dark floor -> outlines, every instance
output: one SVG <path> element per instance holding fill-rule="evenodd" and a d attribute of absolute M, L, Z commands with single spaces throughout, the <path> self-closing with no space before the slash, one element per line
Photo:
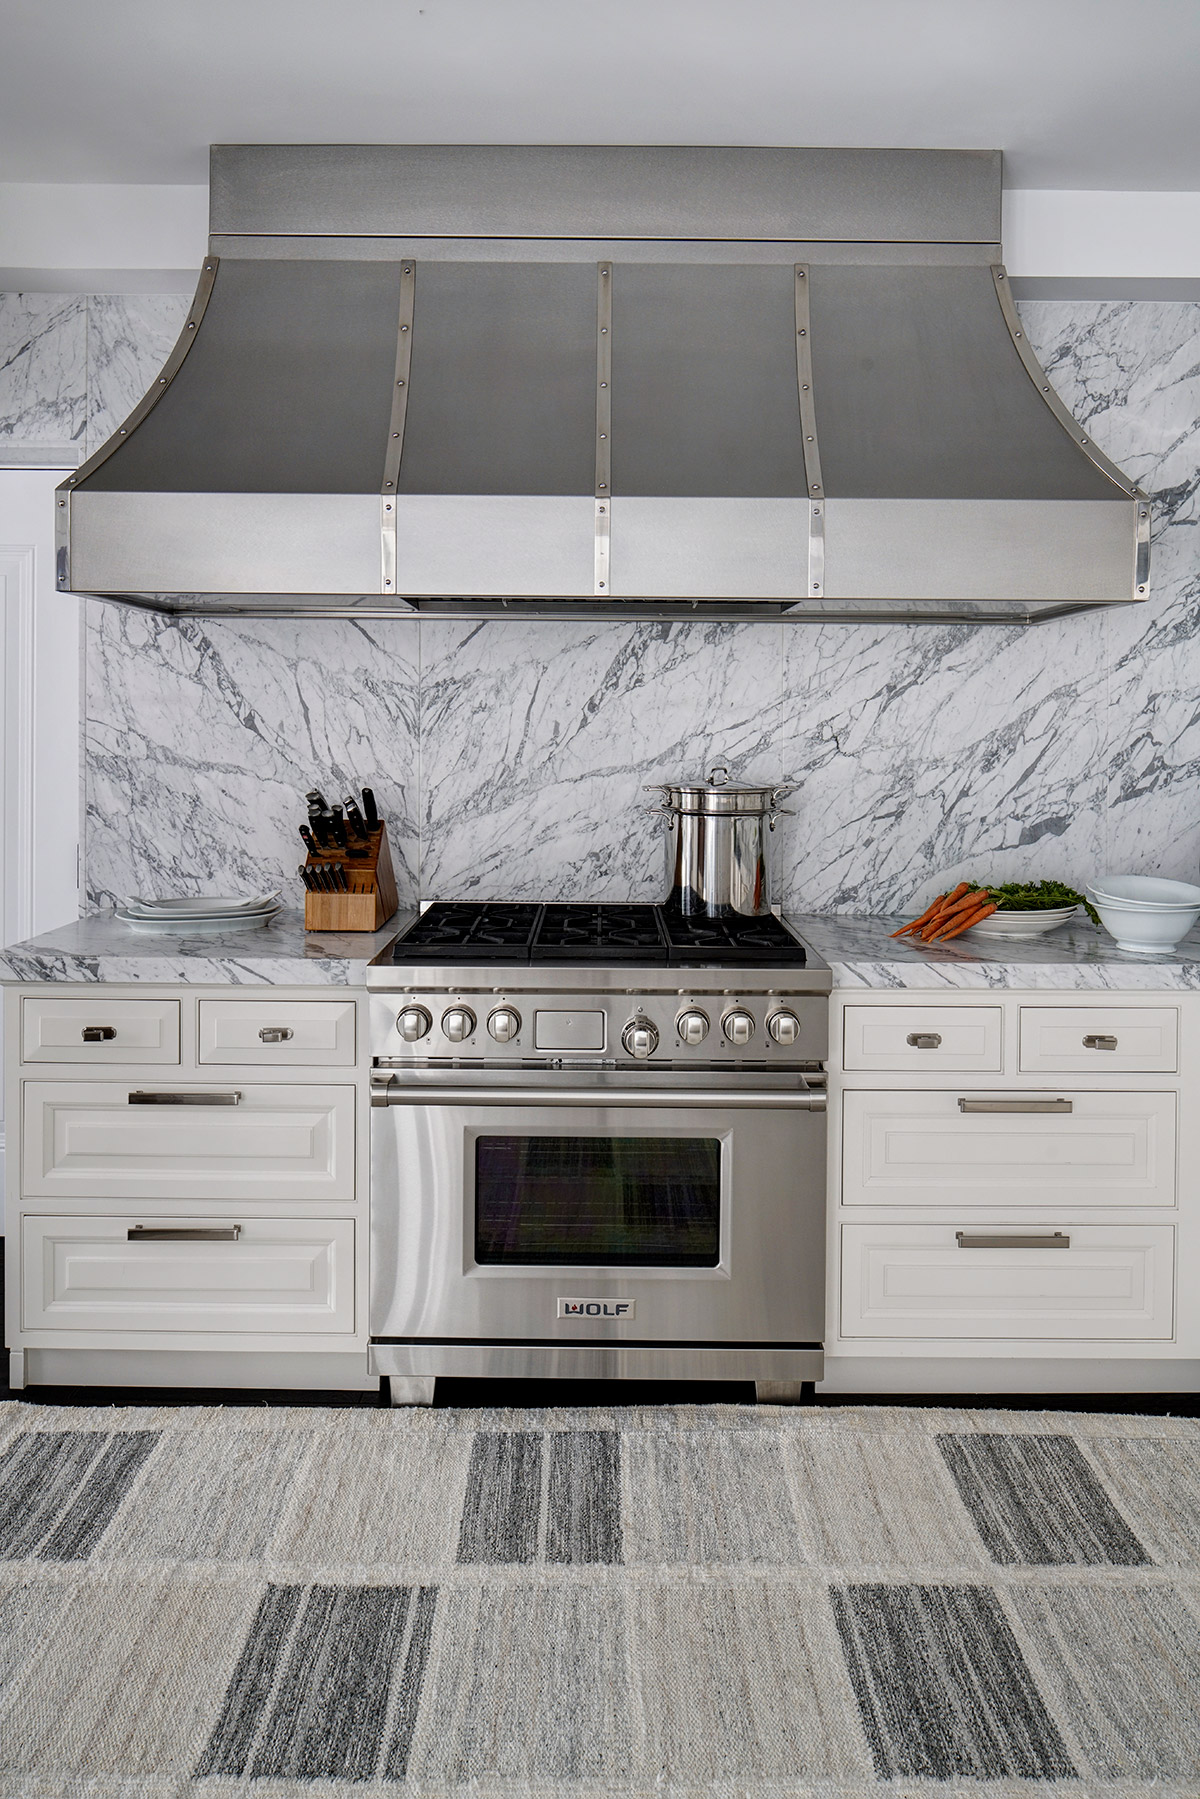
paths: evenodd
<path fill-rule="evenodd" d="M 754 1404 L 755 1390 L 752 1382 L 681 1382 L 497 1381 L 447 1378 L 437 1380 L 434 1405 L 439 1408 L 532 1407 L 673 1404 Z M 0 1363 L 0 1398 L 56 1406 L 166 1405 L 190 1406 L 227 1405 L 377 1407 L 387 1404 L 387 1394 L 245 1389 L 63 1387 L 37 1386 L 15 1394 L 8 1386 L 7 1354 Z M 835 1406 L 865 1404 L 1072 1410 L 1190 1417 L 1200 1415 L 1200 1394 L 1155 1394 L 945 1395 L 811 1395 L 805 1403 Z M 0 1315 L 2 1319 L 4 1243 L 0 1238 Z"/>

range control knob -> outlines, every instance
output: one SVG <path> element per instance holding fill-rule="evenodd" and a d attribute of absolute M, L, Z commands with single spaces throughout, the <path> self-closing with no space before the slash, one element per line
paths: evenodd
<path fill-rule="evenodd" d="M 490 1015 L 487 1022 L 487 1029 L 493 1040 L 506 1044 L 517 1036 L 521 1027 L 521 1017 L 513 1008 L 501 1007 L 494 1010 Z"/>
<path fill-rule="evenodd" d="M 772 1039 L 779 1045 L 790 1046 L 796 1042 L 800 1034 L 800 1021 L 793 1012 L 782 1010 L 771 1015 L 767 1021 L 767 1028 Z"/>
<path fill-rule="evenodd" d="M 442 1031 L 451 1042 L 461 1042 L 471 1037 L 476 1027 L 476 1019 L 472 1011 L 466 1007 L 457 1007 L 446 1010 L 442 1018 Z"/>
<path fill-rule="evenodd" d="M 677 1020 L 677 1031 L 682 1042 L 691 1046 L 696 1046 L 702 1043 L 708 1035 L 710 1022 L 705 1013 L 697 1009 L 688 1009 L 681 1013 Z"/>
<path fill-rule="evenodd" d="M 751 1014 L 741 1009 L 736 1009 L 729 1012 L 723 1019 L 723 1032 L 727 1042 L 736 1047 L 742 1047 L 749 1043 L 755 1032 L 755 1021 Z"/>
<path fill-rule="evenodd" d="M 423 1006 L 411 1006 L 402 1010 L 397 1016 L 397 1030 L 405 1042 L 417 1042 L 428 1034 L 432 1026 L 432 1019 L 430 1014 Z"/>
<path fill-rule="evenodd" d="M 622 1042 L 626 1052 L 637 1059 L 646 1059 L 654 1053 L 659 1043 L 659 1034 L 655 1026 L 648 1019 L 641 1018 L 632 1020 L 626 1025 L 622 1034 Z"/>

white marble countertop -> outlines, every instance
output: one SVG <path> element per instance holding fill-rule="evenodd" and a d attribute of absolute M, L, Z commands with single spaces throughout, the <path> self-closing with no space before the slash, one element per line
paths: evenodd
<path fill-rule="evenodd" d="M 906 920 L 789 914 L 787 922 L 832 972 L 834 988 L 897 989 L 1191 990 L 1200 988 L 1200 932 L 1192 932 L 1173 950 L 1161 955 L 1145 955 L 1119 950 L 1112 939 L 1086 921 L 1058 928 L 1034 940 L 969 939 L 965 936 L 944 945 L 916 946 L 889 935 Z"/>
<path fill-rule="evenodd" d="M 85 918 L 0 951 L 0 982 L 129 982 L 175 984 L 364 986 L 367 965 L 407 921 L 401 913 L 378 933 L 305 932 L 301 910 L 285 910 L 264 927 L 211 934 L 149 931 L 120 922 L 111 913 Z"/>

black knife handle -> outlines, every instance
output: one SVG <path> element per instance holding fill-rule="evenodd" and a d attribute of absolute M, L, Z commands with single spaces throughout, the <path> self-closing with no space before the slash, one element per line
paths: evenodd
<path fill-rule="evenodd" d="M 341 850 L 345 851 L 348 846 L 348 838 L 343 813 L 341 806 L 333 806 L 332 810 L 331 828 L 334 841 Z"/>
<path fill-rule="evenodd" d="M 365 786 L 362 790 L 363 811 L 368 828 L 373 829 L 379 825 L 379 817 L 373 792 L 371 788 Z"/>
<path fill-rule="evenodd" d="M 308 791 L 305 796 L 310 814 L 314 812 L 325 814 L 329 809 L 326 801 L 320 790 L 314 789 Z"/>
<path fill-rule="evenodd" d="M 354 836 L 360 840 L 365 840 L 369 834 L 362 814 L 356 802 L 352 796 L 346 796 L 343 801 L 347 825 Z"/>
<path fill-rule="evenodd" d="M 332 865 L 336 887 L 339 892 L 349 892 L 349 887 L 345 869 L 343 865 L 339 863 Z"/>
<path fill-rule="evenodd" d="M 317 851 L 317 843 L 312 831 L 308 825 L 300 825 L 299 832 L 308 850 L 314 853 Z"/>
<path fill-rule="evenodd" d="M 304 864 L 300 864 L 298 868 L 297 872 L 307 890 L 312 891 L 313 889 L 309 868 Z"/>

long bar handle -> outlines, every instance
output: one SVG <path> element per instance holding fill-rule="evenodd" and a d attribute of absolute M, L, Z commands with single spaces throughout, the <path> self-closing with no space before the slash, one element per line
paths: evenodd
<path fill-rule="evenodd" d="M 961 1249 L 1019 1248 L 1024 1249 L 1070 1249 L 1070 1236 L 1062 1231 L 1046 1235 L 1022 1234 L 1004 1234 L 985 1232 L 960 1231 L 956 1231 L 957 1246 Z"/>
<path fill-rule="evenodd" d="M 129 1105 L 196 1106 L 237 1106 L 242 1098 L 240 1091 L 220 1092 L 181 1092 L 136 1090 L 128 1094 Z"/>
<path fill-rule="evenodd" d="M 128 1228 L 127 1241 L 238 1241 L 242 1227 L 238 1224 L 216 1227 L 166 1227 L 146 1226 L 138 1224 Z"/>
<path fill-rule="evenodd" d="M 1067 1115 L 1073 1112 L 1073 1100 L 1063 1098 L 1047 1099 L 990 1099 L 967 1097 L 959 1097 L 958 1105 L 962 1113 L 1018 1114 L 1023 1113 Z"/>
<path fill-rule="evenodd" d="M 371 1083 L 371 1106 L 416 1105 L 567 1107 L 602 1109 L 617 1107 L 673 1109 L 731 1109 L 827 1111 L 825 1092 L 757 1091 L 647 1090 L 602 1088 L 571 1089 L 493 1088 L 442 1086 L 402 1087 L 391 1081 Z"/>

